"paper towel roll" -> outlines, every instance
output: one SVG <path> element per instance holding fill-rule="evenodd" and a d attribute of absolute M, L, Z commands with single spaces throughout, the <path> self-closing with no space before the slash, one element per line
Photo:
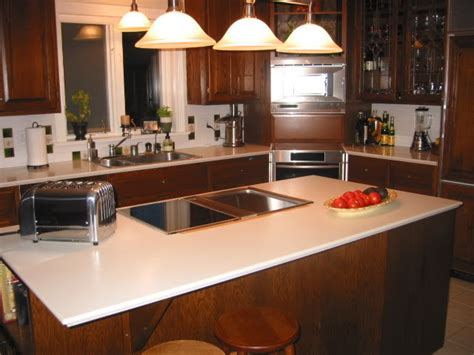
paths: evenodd
<path fill-rule="evenodd" d="M 45 127 L 39 126 L 35 121 L 32 127 L 26 129 L 27 160 L 27 166 L 34 168 L 48 166 L 48 162 L 46 142 L 46 131 Z"/>

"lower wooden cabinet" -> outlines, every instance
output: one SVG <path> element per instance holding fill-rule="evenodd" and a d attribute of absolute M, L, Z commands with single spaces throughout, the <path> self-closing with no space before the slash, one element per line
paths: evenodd
<path fill-rule="evenodd" d="M 463 205 L 456 212 L 455 230 L 454 245 L 454 253 L 453 268 L 467 273 L 474 274 L 474 187 L 466 185 L 442 182 L 441 189 L 441 197 L 462 201 Z"/>
<path fill-rule="evenodd" d="M 372 158 L 350 155 L 349 160 L 349 172 L 348 179 L 351 181 L 378 186 L 384 186 L 399 190 L 429 195 L 436 195 L 437 166 L 388 160 L 376 158 Z"/>
<path fill-rule="evenodd" d="M 207 169 L 205 164 L 191 164 L 162 168 L 129 172 L 109 175 L 108 179 L 114 187 L 116 198 L 117 207 L 121 207 L 162 200 L 182 196 L 206 192 L 208 188 Z"/>
<path fill-rule="evenodd" d="M 268 155 L 223 160 L 206 163 L 181 165 L 169 167 L 115 174 L 108 175 L 107 180 L 113 184 L 116 196 L 117 207 L 122 207 L 202 193 L 204 192 L 254 184 L 268 181 L 269 176 L 268 169 L 269 164 Z"/>
<path fill-rule="evenodd" d="M 0 189 L 0 227 L 4 227 L 17 224 L 18 223 L 17 214 L 19 205 L 20 197 L 19 187 L 8 187 Z"/>
<path fill-rule="evenodd" d="M 212 190 L 217 190 L 266 182 L 269 180 L 269 159 L 268 154 L 264 156 L 255 156 L 217 161 L 209 164 L 208 169 L 210 188 Z"/>

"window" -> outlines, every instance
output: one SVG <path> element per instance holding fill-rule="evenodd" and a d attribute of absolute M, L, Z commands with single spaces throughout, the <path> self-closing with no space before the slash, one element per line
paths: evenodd
<path fill-rule="evenodd" d="M 90 102 L 91 114 L 88 124 L 88 131 L 91 132 L 105 131 L 109 130 L 108 120 L 109 114 L 107 88 L 106 25 L 90 24 L 61 23 L 65 95 L 65 106 L 74 111 L 77 109 L 71 100 L 72 95 L 79 90 L 85 90 L 90 96 Z M 70 133 L 72 129 L 68 126 L 68 132 Z"/>

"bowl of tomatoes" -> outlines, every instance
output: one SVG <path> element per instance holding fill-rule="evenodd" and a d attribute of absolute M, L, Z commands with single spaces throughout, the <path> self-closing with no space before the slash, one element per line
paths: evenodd
<path fill-rule="evenodd" d="M 340 212 L 357 212 L 371 210 L 390 203 L 396 200 L 397 196 L 396 192 L 392 190 L 389 190 L 383 187 L 370 187 L 362 191 L 362 190 L 347 191 L 338 197 L 327 200 L 324 205 L 330 209 Z"/>

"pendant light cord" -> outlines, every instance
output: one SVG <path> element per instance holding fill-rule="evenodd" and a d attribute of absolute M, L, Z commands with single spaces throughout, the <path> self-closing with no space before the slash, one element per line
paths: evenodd
<path fill-rule="evenodd" d="M 313 0 L 310 0 L 308 6 L 308 10 L 307 14 L 306 21 L 307 24 L 311 24 L 312 22 L 312 6 Z"/>
<path fill-rule="evenodd" d="M 183 10 L 182 11 L 181 1 L 179 0 L 168 0 L 168 5 L 167 12 L 174 11 L 178 11 L 182 12 Z"/>
<path fill-rule="evenodd" d="M 138 11 L 138 7 L 136 1 L 137 0 L 132 0 L 131 9 L 131 11 Z"/>
<path fill-rule="evenodd" d="M 245 3 L 243 11 L 243 18 L 254 18 L 256 17 L 255 12 L 255 8 L 254 6 L 255 0 L 245 0 Z"/>

